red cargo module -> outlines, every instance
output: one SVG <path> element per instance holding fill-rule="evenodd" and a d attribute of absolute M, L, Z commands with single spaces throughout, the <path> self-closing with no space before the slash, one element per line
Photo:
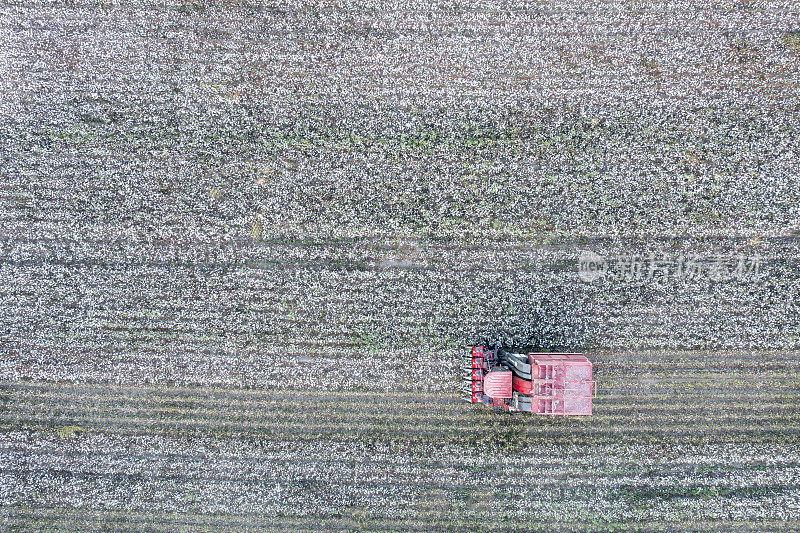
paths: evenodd
<path fill-rule="evenodd" d="M 490 349 L 480 346 L 472 349 L 471 363 L 467 368 L 467 377 L 471 384 L 467 386 L 468 401 L 501 407 L 513 411 L 524 411 L 538 414 L 559 415 L 592 415 L 592 400 L 596 393 L 592 372 L 592 363 L 581 353 L 527 353 L 501 348 Z"/>

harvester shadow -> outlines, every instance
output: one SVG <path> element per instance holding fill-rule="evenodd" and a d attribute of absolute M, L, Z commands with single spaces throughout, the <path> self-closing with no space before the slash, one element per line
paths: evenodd
<path fill-rule="evenodd" d="M 582 352 L 592 347 L 595 343 L 597 327 L 595 318 L 588 312 L 589 306 L 580 302 L 587 296 L 559 288 L 552 287 L 547 290 L 539 290 L 521 295 L 514 301 L 513 312 L 499 317 L 497 326 L 477 333 L 475 337 L 475 345 L 511 347 L 528 352 Z"/>

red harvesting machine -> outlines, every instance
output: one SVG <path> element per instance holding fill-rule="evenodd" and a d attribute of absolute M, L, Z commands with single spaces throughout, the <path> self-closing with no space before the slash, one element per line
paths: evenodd
<path fill-rule="evenodd" d="M 502 408 L 511 411 L 521 411 L 551 415 L 592 415 L 592 400 L 596 395 L 595 383 L 592 378 L 592 364 L 584 355 L 576 353 L 519 353 L 499 347 L 492 349 L 476 345 L 471 352 L 471 366 L 466 369 L 468 373 L 466 377 L 469 383 L 466 390 L 469 401 Z"/>

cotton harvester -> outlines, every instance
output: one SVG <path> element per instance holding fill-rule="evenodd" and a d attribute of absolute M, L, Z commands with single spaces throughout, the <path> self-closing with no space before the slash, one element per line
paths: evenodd
<path fill-rule="evenodd" d="M 592 378 L 592 364 L 584 355 L 576 353 L 522 353 L 518 350 L 496 347 L 492 349 L 482 346 L 472 347 L 471 362 L 466 369 L 468 401 L 501 408 L 511 411 L 520 411 L 551 415 L 592 415 L 592 400 L 596 394 L 595 383 Z"/>

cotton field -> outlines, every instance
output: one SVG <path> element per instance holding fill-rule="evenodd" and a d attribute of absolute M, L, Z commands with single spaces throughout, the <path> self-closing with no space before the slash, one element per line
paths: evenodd
<path fill-rule="evenodd" d="M 791 1 L 631 2 L 622 1 L 318 2 L 46 0 L 0 4 L 0 530 L 262 531 L 267 530 L 796 530 L 800 498 L 800 308 L 800 6 Z M 592 359 L 598 390 L 591 417 L 558 419 L 492 412 L 460 400 L 459 364 L 478 341 L 584 352 Z"/>

